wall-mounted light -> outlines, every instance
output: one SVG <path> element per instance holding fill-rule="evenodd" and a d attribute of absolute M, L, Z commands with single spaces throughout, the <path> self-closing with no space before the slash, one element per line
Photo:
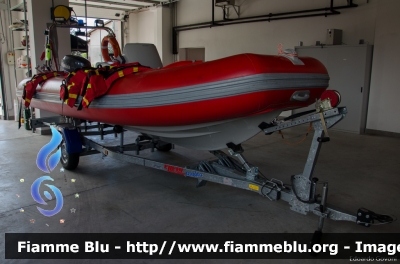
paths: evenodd
<path fill-rule="evenodd" d="M 215 0 L 215 6 L 220 7 L 223 9 L 224 17 L 224 19 L 229 18 L 229 8 L 232 7 L 235 11 L 238 17 L 240 17 L 240 6 L 236 6 L 235 4 L 235 0 Z"/>
<path fill-rule="evenodd" d="M 216 0 L 215 5 L 216 6 L 220 7 L 229 6 L 234 6 L 235 4 L 235 0 Z"/>

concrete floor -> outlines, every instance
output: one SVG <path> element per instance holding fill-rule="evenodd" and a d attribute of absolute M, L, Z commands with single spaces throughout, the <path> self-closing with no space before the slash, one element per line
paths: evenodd
<path fill-rule="evenodd" d="M 0 121 L 0 237 L 1 263 L 205 263 L 260 263 L 264 260 L 182 260 L 178 261 L 156 260 L 49 260 L 4 260 L 4 233 L 12 232 L 59 233 L 102 232 L 113 233 L 173 232 L 184 233 L 209 232 L 244 232 L 267 233 L 313 233 L 317 225 L 317 217 L 310 215 L 304 216 L 291 211 L 285 202 L 272 202 L 255 193 L 211 183 L 202 188 L 195 189 L 196 180 L 107 158 L 102 159 L 100 154 L 81 158 L 79 167 L 74 171 L 60 172 L 61 164 L 49 175 L 56 180 L 52 183 L 61 190 L 64 197 L 64 208 L 57 216 L 48 218 L 40 215 L 30 194 L 30 185 L 39 177 L 45 175 L 36 166 L 36 156 L 41 147 L 50 141 L 50 136 L 40 136 L 22 129 L 18 131 L 16 121 Z M 365 207 L 376 212 L 400 216 L 398 201 L 400 190 L 400 139 L 363 135 L 358 135 L 335 131 L 330 131 L 331 141 L 323 145 L 315 174 L 320 180 L 329 181 L 329 191 L 328 202 L 338 207 L 355 213 L 359 207 Z M 278 178 L 289 184 L 290 175 L 301 173 L 307 156 L 311 135 L 300 145 L 292 147 L 283 143 L 279 134 L 266 136 L 260 134 L 243 144 L 246 158 L 255 165 L 268 177 Z M 146 151 L 141 155 L 165 162 L 188 165 L 201 160 L 214 158 L 209 153 L 177 147 L 168 153 Z M 323 232 L 338 233 L 377 232 L 400 233 L 400 222 L 369 228 L 365 228 L 349 222 L 336 222 L 327 220 Z M 308 127 L 299 127 L 285 131 L 286 138 L 293 142 L 302 138 Z M 312 260 L 272 260 L 273 263 L 316 263 Z M 348 261 L 323 260 L 324 263 L 335 263 Z M 70 208 L 77 208 L 76 214 L 70 213 Z M 61 218 L 66 220 L 64 224 L 58 223 Z M 35 224 L 30 224 L 29 219 L 35 219 Z M 113 140 L 113 136 L 107 136 L 107 141 Z M 73 196 L 79 192 L 79 199 Z M 24 207 L 24 214 L 18 211 Z M 70 179 L 77 179 L 74 184 Z"/>

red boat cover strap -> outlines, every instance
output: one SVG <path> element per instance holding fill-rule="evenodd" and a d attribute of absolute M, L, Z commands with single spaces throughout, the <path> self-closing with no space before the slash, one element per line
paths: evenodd
<path fill-rule="evenodd" d="M 25 107 L 29 107 L 31 101 L 34 94 L 35 94 L 37 86 L 42 83 L 51 78 L 58 76 L 66 76 L 66 74 L 67 73 L 55 71 L 57 72 L 50 72 L 37 74 L 32 77 L 32 79 L 25 83 L 24 86 L 23 94 L 22 98 L 24 99 L 24 103 Z"/>
<path fill-rule="evenodd" d="M 110 89 L 114 82 L 120 78 L 131 74 L 150 70 L 151 68 L 143 66 L 136 62 L 134 63 L 126 64 L 122 65 L 105 67 L 96 69 L 93 68 L 89 69 L 80 69 L 74 72 L 71 72 L 63 82 L 60 91 L 60 97 L 68 106 L 72 107 L 74 106 L 79 95 L 82 95 L 82 101 L 78 109 L 79 111 L 83 107 L 87 108 L 94 99 L 103 95 Z"/>

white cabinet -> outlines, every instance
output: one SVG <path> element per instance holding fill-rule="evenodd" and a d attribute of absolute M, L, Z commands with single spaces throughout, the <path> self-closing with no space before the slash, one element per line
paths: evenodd
<path fill-rule="evenodd" d="M 327 69 L 330 77 L 329 89 L 336 90 L 340 92 L 342 99 L 340 106 L 347 106 L 348 112 L 343 121 L 337 124 L 333 129 L 356 133 L 365 133 L 368 104 L 373 45 L 333 45 L 331 46 L 308 46 L 295 47 L 299 57 L 309 56 L 317 59 L 323 63 Z M 308 109 L 312 109 L 313 106 L 301 109 L 295 109 L 294 114 Z"/>

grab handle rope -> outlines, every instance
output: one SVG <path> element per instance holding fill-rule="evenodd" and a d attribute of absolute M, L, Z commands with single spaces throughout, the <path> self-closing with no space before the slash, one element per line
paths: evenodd
<path fill-rule="evenodd" d="M 283 133 L 280 129 L 279 131 L 280 136 L 281 135 L 283 141 L 290 146 L 295 146 L 302 143 L 307 137 L 309 133 L 312 129 L 312 123 L 310 123 L 309 127 L 308 127 L 306 135 L 299 141 L 295 143 L 288 142 L 284 137 Z"/>

